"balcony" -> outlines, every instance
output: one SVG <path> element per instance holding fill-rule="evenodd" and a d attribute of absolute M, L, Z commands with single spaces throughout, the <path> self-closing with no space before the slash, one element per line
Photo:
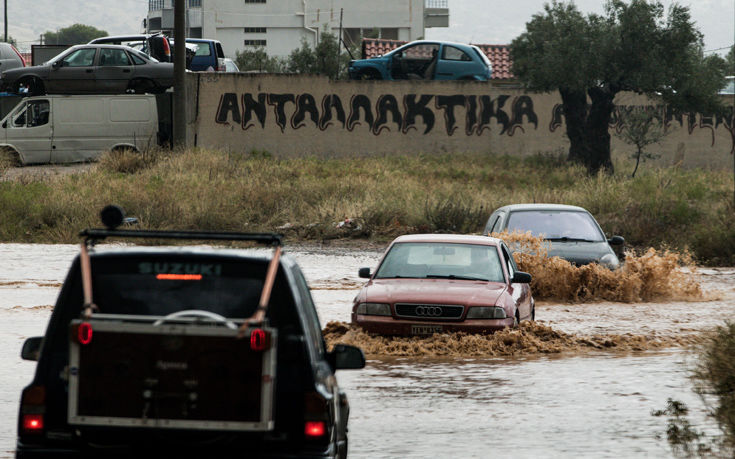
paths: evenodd
<path fill-rule="evenodd" d="M 424 17 L 424 28 L 441 27 L 449 27 L 449 17 L 448 0 L 425 0 Z"/>

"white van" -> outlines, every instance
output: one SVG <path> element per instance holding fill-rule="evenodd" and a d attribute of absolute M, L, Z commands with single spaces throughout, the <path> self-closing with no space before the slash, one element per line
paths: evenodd
<path fill-rule="evenodd" d="M 126 148 L 142 150 L 157 144 L 158 116 L 155 95 L 49 95 L 24 98 L 1 122 L 0 147 L 17 152 L 21 164 L 81 162 L 94 159 L 107 150 Z"/>

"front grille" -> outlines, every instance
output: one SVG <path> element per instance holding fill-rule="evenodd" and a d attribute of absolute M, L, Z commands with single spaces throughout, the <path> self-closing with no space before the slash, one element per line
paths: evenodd
<path fill-rule="evenodd" d="M 422 319 L 457 319 L 461 318 L 465 306 L 457 305 L 418 304 L 395 304 L 396 315 L 400 317 L 406 317 Z"/>

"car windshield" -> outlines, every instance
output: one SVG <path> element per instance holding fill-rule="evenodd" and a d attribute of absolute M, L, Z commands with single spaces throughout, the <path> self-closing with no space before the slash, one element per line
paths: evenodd
<path fill-rule="evenodd" d="M 397 243 L 393 245 L 378 269 L 375 278 L 440 278 L 500 282 L 504 281 L 503 273 L 496 247 L 491 245 L 436 242 Z"/>
<path fill-rule="evenodd" d="M 590 213 L 579 211 L 539 210 L 532 211 L 517 211 L 511 213 L 507 227 L 508 232 L 530 232 L 535 236 L 542 236 L 550 240 L 578 240 L 594 242 L 604 241 L 604 237 Z"/>

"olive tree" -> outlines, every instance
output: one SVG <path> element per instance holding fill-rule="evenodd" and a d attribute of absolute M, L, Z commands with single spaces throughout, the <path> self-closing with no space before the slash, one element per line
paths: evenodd
<path fill-rule="evenodd" d="M 711 112 L 723 109 L 716 92 L 724 84 L 725 61 L 717 55 L 704 56 L 702 35 L 695 27 L 687 7 L 673 4 L 666 15 L 661 2 L 607 0 L 604 15 L 583 15 L 574 4 L 554 0 L 526 24 L 526 30 L 511 43 L 511 53 L 514 74 L 532 91 L 548 92 L 558 90 L 562 100 L 567 133 L 570 143 L 568 158 L 585 165 L 591 174 L 603 169 L 612 172 L 609 125 L 614 108 L 614 97 L 623 90 L 655 97 L 677 110 Z"/>
<path fill-rule="evenodd" d="M 98 29 L 92 26 L 78 23 L 58 30 L 56 32 L 48 31 L 44 33 L 44 42 L 47 44 L 56 44 L 71 45 L 88 43 L 90 41 L 96 38 L 104 37 L 108 35 L 106 31 Z"/>

